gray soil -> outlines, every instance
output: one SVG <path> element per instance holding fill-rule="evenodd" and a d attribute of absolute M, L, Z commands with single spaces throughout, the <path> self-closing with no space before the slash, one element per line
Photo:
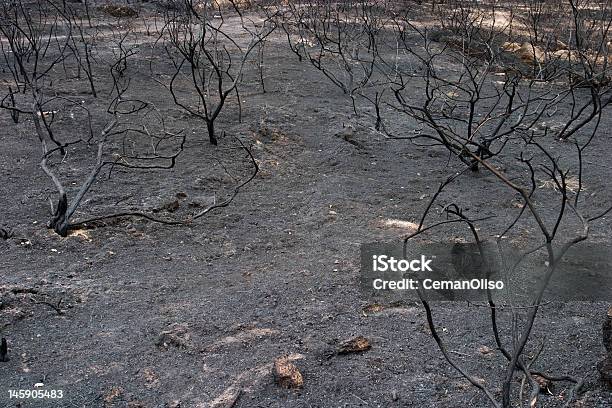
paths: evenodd
<path fill-rule="evenodd" d="M 386 139 L 353 114 L 348 98 L 309 65 L 298 62 L 279 35 L 271 38 L 266 59 L 266 94 L 261 93 L 254 73 L 247 74 L 242 92 L 242 123 L 238 123 L 236 101 L 231 100 L 217 126 L 223 134 L 217 147 L 208 144 L 203 124 L 184 114 L 143 75 L 131 84 L 143 99 L 153 100 L 174 127 L 189 131 L 187 149 L 171 172 L 115 172 L 111 178 L 101 176 L 75 219 L 126 209 L 144 209 L 165 218 L 184 218 L 207 205 L 215 195 L 220 202 L 253 170 L 234 137 L 250 145 L 260 167 L 259 175 L 242 189 L 230 206 L 214 211 L 188 226 L 169 226 L 129 217 L 103 222 L 62 239 L 44 226 L 49 217 L 48 197 L 56 197 L 52 185 L 38 166 L 40 150 L 29 119 L 15 126 L 7 112 L 1 115 L 0 183 L 1 225 L 14 230 L 14 237 L 0 241 L 0 334 L 8 340 L 10 361 L 0 363 L 0 407 L 166 407 L 180 402 L 181 407 L 486 407 L 488 401 L 445 361 L 426 327 L 424 310 L 418 303 L 400 302 L 370 311 L 376 300 L 359 292 L 359 244 L 400 239 L 408 231 L 385 224 L 387 218 L 416 222 L 439 182 L 462 164 L 450 163 L 444 152 Z M 600 381 L 595 365 L 606 354 L 601 339 L 601 324 L 607 305 L 603 303 L 555 303 L 542 307 L 528 350 L 546 342 L 536 365 L 540 370 L 586 378 L 575 407 L 611 407 L 612 396 Z M 498 395 L 506 361 L 495 349 L 486 308 L 457 302 L 434 304 L 434 318 L 454 357 Z M 469 203 L 475 216 L 497 214 L 505 222 L 513 195 L 482 171 L 454 186 L 450 194 Z M 304 376 L 304 388 L 294 391 L 277 387 L 271 372 L 273 360 L 288 354 Z M 8 389 L 31 389 L 36 382 L 65 393 L 62 401 L 9 401 Z M 587 187 L 602 202 L 610 202 L 610 192 L 603 189 L 612 172 L 607 165 L 596 167 Z M 91 162 L 91 150 L 73 153 L 66 180 L 80 181 Z M 361 353 L 335 354 L 338 344 L 359 334 L 369 339 L 372 348 Z M 561 406 L 572 384 L 559 382 L 539 400 L 546 407 Z M 610 146 L 607 137 L 591 150 L 590 162 L 609 164 Z M 608 240 L 612 234 L 608 220 L 593 226 L 595 239 Z M 445 230 L 435 240 L 451 240 L 468 232 Z M 170 214 L 166 205 L 177 200 L 180 206 Z M 353 144 L 338 136 L 349 133 Z"/>

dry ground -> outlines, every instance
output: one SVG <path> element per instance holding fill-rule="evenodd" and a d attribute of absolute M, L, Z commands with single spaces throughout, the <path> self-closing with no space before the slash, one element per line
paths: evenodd
<path fill-rule="evenodd" d="M 268 93 L 262 95 L 253 76 L 243 91 L 243 123 L 236 123 L 236 103 L 230 104 L 218 127 L 227 131 L 217 148 L 207 144 L 202 124 L 180 113 L 166 94 L 151 88 L 144 77 L 133 84 L 143 96 L 153 99 L 174 124 L 191 132 L 187 150 L 173 171 L 162 173 L 121 173 L 97 183 L 82 211 L 87 214 L 100 214 L 115 208 L 157 208 L 162 216 L 185 216 L 214 196 L 227 194 L 236 182 L 223 170 L 226 165 L 235 177 L 245 177 L 249 171 L 248 160 L 238 153 L 234 135 L 251 144 L 262 171 L 228 206 L 187 227 L 166 226 L 135 219 L 123 219 L 61 239 L 43 227 L 48 217 L 47 197 L 55 193 L 38 166 L 39 149 L 29 126 L 14 125 L 6 112 L 1 115 L 0 188 L 2 225 L 12 228 L 16 236 L 0 243 L 0 331 L 8 340 L 10 361 L 0 364 L 0 407 L 15 407 L 6 390 L 28 388 L 41 381 L 49 389 L 64 389 L 63 401 L 21 403 L 26 407 L 164 407 L 180 401 L 181 407 L 235 406 L 240 407 L 485 407 L 485 399 L 444 362 L 425 326 L 423 310 L 416 304 L 396 304 L 370 314 L 363 309 L 375 302 L 359 292 L 359 245 L 366 242 L 397 239 L 406 231 L 384 224 L 387 219 L 416 221 L 434 187 L 448 173 L 446 155 L 399 141 L 385 140 L 354 117 L 346 97 L 309 66 L 300 64 L 277 37 L 273 37 L 266 68 Z M 595 366 L 604 354 L 599 328 L 607 306 L 603 303 L 554 304 L 543 309 L 533 336 L 548 340 L 539 364 L 544 369 L 587 377 L 577 407 L 611 407 L 612 395 L 599 384 Z M 436 317 L 455 356 L 499 393 L 496 381 L 503 369 L 500 353 L 479 353 L 480 346 L 494 347 L 484 309 L 460 303 L 436 304 Z M 473 198 L 475 214 L 504 214 L 510 211 L 507 200 L 487 175 L 478 174 L 451 190 L 459 198 Z M 275 358 L 289 353 L 304 375 L 305 387 L 298 392 L 277 388 L 269 371 Z M 593 150 L 592 161 L 600 164 L 589 190 L 610 198 L 601 188 L 612 173 L 609 163 L 610 145 L 605 140 Z M 333 355 L 338 342 L 357 335 L 369 337 L 373 348 L 361 354 Z M 559 406 L 568 390 L 560 384 L 542 399 L 546 406 Z M 73 158 L 74 180 L 88 163 L 84 154 Z M 595 237 L 608 240 L 612 232 L 608 223 L 598 224 Z M 335 135 L 352 125 L 357 146 Z M 179 208 L 172 215 L 162 208 L 175 200 L 180 192 Z M 56 304 L 60 300 L 61 315 L 41 300 Z"/>

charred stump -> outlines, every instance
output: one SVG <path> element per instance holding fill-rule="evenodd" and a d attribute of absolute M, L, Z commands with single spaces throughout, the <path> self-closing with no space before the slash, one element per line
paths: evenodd
<path fill-rule="evenodd" d="M 63 237 L 67 236 L 69 223 L 68 224 L 67 213 L 68 208 L 67 201 L 67 197 L 64 192 L 59 200 L 54 214 L 48 225 L 48 227 L 54 230 L 58 234 Z"/>

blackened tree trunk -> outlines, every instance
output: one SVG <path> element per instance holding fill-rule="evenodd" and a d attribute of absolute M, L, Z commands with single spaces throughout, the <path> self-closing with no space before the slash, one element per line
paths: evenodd
<path fill-rule="evenodd" d="M 208 120 L 207 123 L 207 129 L 209 136 L 210 143 L 214 145 L 217 145 L 217 140 L 215 136 L 214 124 L 214 120 Z"/>

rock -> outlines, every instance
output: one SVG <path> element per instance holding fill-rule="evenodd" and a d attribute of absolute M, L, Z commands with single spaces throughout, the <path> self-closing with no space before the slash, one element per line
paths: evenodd
<path fill-rule="evenodd" d="M 612 306 L 610 306 L 607 312 L 605 320 L 603 324 L 603 342 L 604 346 L 608 352 L 612 354 Z"/>
<path fill-rule="evenodd" d="M 342 343 L 339 348 L 337 352 L 339 354 L 343 354 L 356 353 L 366 351 L 370 349 L 371 345 L 368 339 L 362 336 L 357 336 Z"/>
<path fill-rule="evenodd" d="M 515 55 L 523 62 L 527 64 L 531 64 L 535 62 L 542 62 L 545 58 L 545 54 L 543 50 L 539 47 L 533 45 L 528 42 L 524 42 L 523 44 L 520 44 L 512 42 L 507 42 L 502 45 L 503 50 L 507 52 L 511 53 Z"/>
<path fill-rule="evenodd" d="M 478 348 L 478 350 L 481 354 L 485 355 L 489 355 L 495 352 L 495 350 L 487 346 L 483 345 Z"/>
<path fill-rule="evenodd" d="M 303 376 L 296 366 L 292 362 L 291 363 L 286 355 L 275 360 L 273 368 L 273 372 L 276 383 L 280 386 L 287 389 L 295 389 L 302 388 L 304 384 Z"/>
<path fill-rule="evenodd" d="M 521 47 L 521 45 L 515 42 L 506 42 L 502 44 L 502 49 L 507 52 L 517 52 Z"/>
<path fill-rule="evenodd" d="M 184 349 L 188 348 L 190 336 L 186 325 L 175 324 L 170 326 L 168 330 L 161 332 L 156 343 L 157 347 L 167 350 L 172 346 L 180 349 Z"/>
<path fill-rule="evenodd" d="M 181 402 L 178 400 L 174 400 L 172 401 L 171 401 L 166 404 L 166 408 L 181 408 Z"/>
<path fill-rule="evenodd" d="M 365 306 L 362 310 L 362 312 L 364 316 L 366 316 L 382 312 L 385 308 L 385 306 L 375 303 Z"/>

